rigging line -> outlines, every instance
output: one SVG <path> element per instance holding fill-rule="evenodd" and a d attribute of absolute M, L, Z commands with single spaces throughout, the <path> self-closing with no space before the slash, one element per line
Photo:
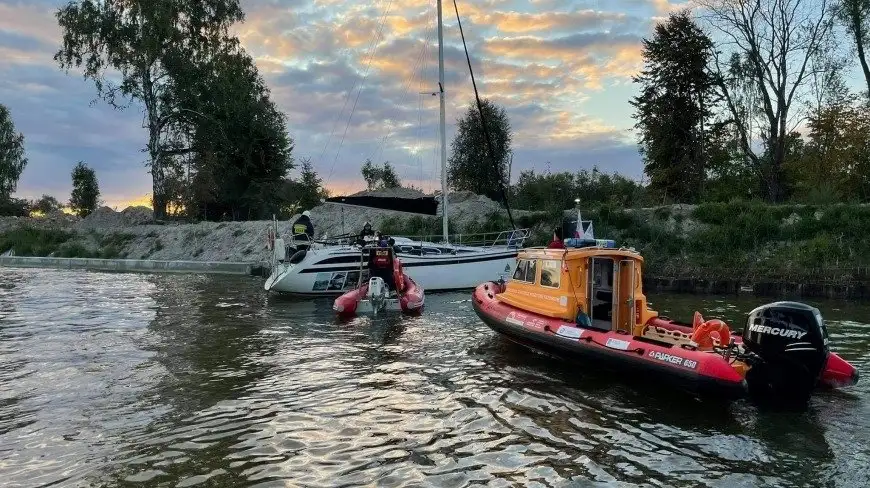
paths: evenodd
<path fill-rule="evenodd" d="M 471 78 L 474 89 L 477 106 L 480 114 L 482 127 L 487 145 L 489 157 L 494 167 L 496 167 L 493 148 L 482 106 L 479 96 L 467 47 L 458 9 L 457 0 L 453 0 L 457 20 L 465 52 Z M 503 198 L 512 228 L 517 229 L 515 225 L 505 191 L 503 178 L 499 178 L 499 188 Z"/>
<path fill-rule="evenodd" d="M 422 120 L 422 116 L 424 105 L 423 98 L 421 95 L 420 100 L 420 108 L 418 120 L 418 124 L 419 146 L 418 150 L 419 168 L 419 183 L 422 190 L 423 182 L 425 180 L 424 173 L 424 153 L 423 148 L 425 147 L 424 138 L 424 134 Z"/>
<path fill-rule="evenodd" d="M 322 161 L 329 144 L 335 132 L 338 123 L 347 105 L 351 94 L 355 89 L 359 80 L 355 77 L 351 89 L 347 92 L 344 103 L 341 110 L 336 116 L 330 135 L 325 143 L 320 155 L 317 161 Z M 375 47 L 376 43 L 376 37 L 377 31 L 374 31 L 371 41 L 369 45 L 368 51 L 369 55 Z"/>
<path fill-rule="evenodd" d="M 327 181 L 328 182 L 333 174 L 335 165 L 337 161 L 347 133 L 360 96 L 364 86 L 361 82 L 361 84 L 347 121 L 346 126 L 334 158 Z M 375 47 L 379 43 L 383 33 L 383 29 L 387 15 L 394 1 L 390 0 L 387 7 L 384 12 L 377 33 Z M 365 69 L 362 81 L 366 81 L 376 49 L 375 48 L 371 53 Z"/>
<path fill-rule="evenodd" d="M 422 60 L 426 45 L 429 41 L 429 37 L 427 37 L 412 71 L 409 74 L 403 90 L 404 95 L 400 102 L 399 106 L 405 105 L 408 96 L 418 68 L 422 66 Z M 372 153 L 370 159 L 374 160 L 379 155 L 383 156 L 384 145 L 391 134 L 388 130 L 382 138 Z"/>
<path fill-rule="evenodd" d="M 431 40 L 432 34 L 430 31 L 427 35 L 421 47 L 420 52 L 413 68 L 409 74 L 404 84 L 403 95 L 399 105 L 400 106 L 404 106 L 407 101 L 410 94 L 411 83 L 412 84 L 419 69 L 422 78 L 422 72 L 425 65 L 424 60 L 425 56 L 428 51 L 429 44 Z M 392 135 L 388 131 L 383 137 L 373 152 L 370 159 L 373 159 L 378 153 L 383 154 L 383 148 L 388 138 Z"/>

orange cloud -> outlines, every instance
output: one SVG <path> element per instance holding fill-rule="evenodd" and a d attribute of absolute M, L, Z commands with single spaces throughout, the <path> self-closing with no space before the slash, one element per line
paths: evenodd
<path fill-rule="evenodd" d="M 478 11 L 476 15 L 471 17 L 476 23 L 494 25 L 500 32 L 525 34 L 542 31 L 551 31 L 557 29 L 570 29 L 576 31 L 592 28 L 601 29 L 603 23 L 618 21 L 623 21 L 626 17 L 624 13 L 603 12 L 589 9 L 575 12 L 555 12 L 533 13 L 507 12 L 488 12 Z"/>
<path fill-rule="evenodd" d="M 515 129 L 514 140 L 515 144 L 534 147 L 542 144 L 548 144 L 562 146 L 568 146 L 579 141 L 590 139 L 618 139 L 626 137 L 624 131 L 585 115 L 572 111 L 563 110 L 545 112 L 535 117 L 531 117 L 525 124 Z"/>

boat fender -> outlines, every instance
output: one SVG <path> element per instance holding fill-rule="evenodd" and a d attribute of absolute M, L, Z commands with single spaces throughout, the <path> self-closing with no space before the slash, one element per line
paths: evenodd
<path fill-rule="evenodd" d="M 302 250 L 296 251 L 290 258 L 289 263 L 292 264 L 297 264 L 302 261 L 305 257 L 307 253 L 307 250 L 303 249 Z"/>
<path fill-rule="evenodd" d="M 397 294 L 402 294 L 405 290 L 405 286 L 404 277 L 401 264 L 398 260 L 394 260 L 393 278 L 396 288 Z"/>
<path fill-rule="evenodd" d="M 286 251 L 284 241 L 280 238 L 276 238 L 273 243 L 273 251 L 274 257 L 277 262 L 282 262 L 286 257 Z"/>

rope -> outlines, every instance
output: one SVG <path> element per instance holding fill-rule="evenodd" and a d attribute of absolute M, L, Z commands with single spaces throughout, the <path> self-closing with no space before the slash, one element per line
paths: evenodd
<path fill-rule="evenodd" d="M 457 0 L 453 0 L 457 20 L 466 56 L 467 62 L 473 85 L 478 109 L 480 114 L 483 131 L 487 145 L 489 158 L 495 168 L 496 162 L 494 159 L 494 152 L 489 132 L 486 123 L 486 121 L 475 80 L 469 54 L 466 43 L 458 9 Z M 516 228 L 512 215 L 505 190 L 503 178 L 499 178 L 499 189 L 506 207 L 511 225 L 514 231 Z"/>
<path fill-rule="evenodd" d="M 374 49 L 372 49 L 363 75 L 362 81 L 366 81 L 376 49 L 378 43 L 379 43 L 383 33 L 383 28 L 385 24 L 386 17 L 390 10 L 394 0 L 390 0 L 384 12 L 375 38 Z M 334 172 L 334 168 L 338 158 L 345 139 L 360 96 L 364 86 L 361 84 L 347 121 L 346 126 L 330 170 L 329 174 L 326 179 L 327 184 L 330 180 Z"/>
<path fill-rule="evenodd" d="M 430 40 L 431 42 L 432 32 L 429 32 L 424 40 L 420 50 L 420 53 L 415 63 L 414 67 L 403 84 L 403 96 L 398 106 L 404 106 L 410 93 L 411 84 L 414 82 L 419 69 L 421 81 L 422 81 L 422 73 L 425 63 L 423 62 L 428 51 Z M 392 134 L 388 131 L 383 137 L 372 153 L 370 158 L 373 162 L 379 154 L 383 155 L 383 147 L 388 139 Z"/>

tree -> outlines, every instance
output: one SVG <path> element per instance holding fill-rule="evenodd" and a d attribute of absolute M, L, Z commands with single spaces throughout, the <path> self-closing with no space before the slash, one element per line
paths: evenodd
<path fill-rule="evenodd" d="M 835 100 L 811 114 L 808 121 L 809 139 L 803 152 L 803 157 L 790 160 L 786 167 L 795 180 L 801 200 L 816 203 L 831 203 L 845 200 L 867 201 L 870 197 L 870 140 L 866 137 L 870 130 L 870 106 L 853 96 L 840 100 Z"/>
<path fill-rule="evenodd" d="M 603 174 L 596 166 L 590 171 L 585 169 L 573 174 L 569 172 L 536 174 L 533 170 L 522 171 L 517 182 L 512 188 L 513 204 L 519 208 L 562 212 L 566 209 L 575 207 L 575 198 L 580 198 L 583 207 L 606 204 L 622 207 L 630 207 L 640 204 L 644 196 L 644 188 L 638 183 L 618 174 Z"/>
<path fill-rule="evenodd" d="M 32 209 L 43 213 L 48 214 L 59 211 L 61 209 L 61 205 L 56 198 L 52 196 L 43 194 L 41 199 L 34 203 Z"/>
<path fill-rule="evenodd" d="M 166 186 L 166 167 L 180 149 L 166 147 L 175 139 L 169 130 L 177 120 L 194 118 L 198 115 L 180 106 L 171 94 L 176 78 L 171 68 L 188 64 L 196 65 L 225 44 L 237 42 L 228 33 L 229 27 L 244 17 L 238 0 L 213 0 L 206 2 L 195 0 L 74 0 L 59 9 L 56 15 L 63 34 L 62 47 L 54 57 L 62 69 L 84 67 L 84 77 L 94 81 L 99 96 L 115 108 L 124 108 L 124 98 L 141 102 L 144 107 L 144 123 L 149 135 L 146 147 L 153 184 L 153 205 L 155 218 L 163 218 L 168 202 Z M 121 77 L 119 84 L 112 80 L 117 76 Z"/>
<path fill-rule="evenodd" d="M 28 161 L 25 156 L 24 143 L 24 136 L 20 133 L 16 134 L 14 125 L 9 111 L 4 105 L 0 104 L 0 203 L 9 201 L 12 193 L 16 190 L 18 181 Z"/>
<path fill-rule="evenodd" d="M 72 171 L 72 182 L 73 188 L 70 201 L 70 207 L 78 215 L 83 218 L 87 216 L 95 210 L 97 206 L 100 193 L 95 171 L 87 166 L 83 162 L 79 161 Z"/>
<path fill-rule="evenodd" d="M 707 69 L 713 43 L 689 16 L 687 11 L 671 14 L 666 22 L 657 25 L 652 39 L 643 41 L 644 70 L 632 80 L 641 85 L 641 94 L 630 102 L 636 109 L 634 116 L 637 121 L 636 126 L 640 131 L 641 152 L 644 156 L 646 173 L 650 178 L 650 187 L 672 201 L 696 202 L 701 194 L 707 168 L 705 157 L 705 122 L 710 119 L 711 108 L 714 104 L 714 79 Z"/>
<path fill-rule="evenodd" d="M 302 162 L 299 186 L 299 192 L 296 196 L 297 204 L 300 208 L 309 209 L 321 204 L 321 199 L 328 197 L 328 193 L 322 184 L 322 180 L 313 168 L 313 165 L 310 160 L 306 158 Z"/>
<path fill-rule="evenodd" d="M 451 155 L 448 162 L 448 182 L 455 191 L 471 191 L 497 200 L 501 200 L 501 189 L 506 180 L 511 151 L 512 131 L 506 111 L 489 100 L 485 99 L 481 101 L 482 109 L 493 147 L 492 161 L 487 153 L 487 146 L 478 108 L 476 103 L 469 104 L 465 114 L 457 120 L 457 131 L 451 146 Z"/>
<path fill-rule="evenodd" d="M 868 32 L 870 32 L 870 0 L 840 0 L 840 4 L 838 7 L 838 17 L 845 26 L 852 37 L 856 48 L 858 57 L 867 86 L 868 91 L 866 96 L 870 96 L 870 67 L 868 63 L 865 49 L 868 44 Z"/>
<path fill-rule="evenodd" d="M 168 165 L 176 178 L 187 178 L 190 182 L 186 206 L 190 208 L 189 213 L 208 219 L 230 218 L 234 219 L 269 218 L 288 203 L 282 200 L 284 180 L 293 166 L 292 152 L 293 142 L 287 133 L 285 118 L 270 98 L 270 93 L 252 58 L 238 46 L 230 45 L 199 65 L 181 64 L 173 69 L 179 81 L 172 94 L 179 106 L 201 115 L 192 120 L 178 119 L 173 129 L 176 139 L 172 141 L 172 147 L 185 154 L 187 164 Z"/>
<path fill-rule="evenodd" d="M 392 165 L 387 161 L 380 165 L 376 165 L 368 158 L 363 165 L 361 171 L 363 177 L 367 184 L 367 190 L 379 190 L 391 188 L 397 188 L 401 187 L 401 182 Z"/>
<path fill-rule="evenodd" d="M 758 177 L 766 200 L 774 202 L 785 200 L 787 187 L 784 180 L 783 163 L 786 157 L 788 137 L 805 114 L 800 104 L 793 104 L 806 96 L 806 81 L 826 64 L 813 61 L 827 52 L 824 48 L 831 41 L 832 23 L 829 0 L 699 0 L 699 5 L 706 10 L 710 24 L 721 33 L 724 40 L 714 52 L 714 62 L 720 90 L 739 136 L 741 149 Z M 733 87 L 750 85 L 754 96 L 749 110 L 742 110 Z M 760 153 L 754 146 L 752 126 L 760 127 L 762 147 Z"/>

